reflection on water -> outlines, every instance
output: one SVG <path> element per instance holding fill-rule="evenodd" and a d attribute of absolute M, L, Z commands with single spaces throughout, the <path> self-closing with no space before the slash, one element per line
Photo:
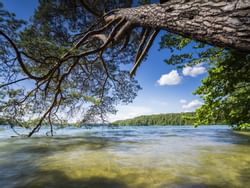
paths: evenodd
<path fill-rule="evenodd" d="M 213 127 L 200 127 L 196 129 L 191 127 L 120 127 L 118 128 L 102 127 L 90 129 L 66 129 L 58 130 L 57 134 L 62 136 L 57 136 L 53 138 L 39 136 L 32 138 L 9 138 L 13 133 L 8 130 L 0 131 L 0 188 L 50 188 L 54 187 L 67 188 L 128 188 L 132 187 L 139 188 L 166 188 L 183 188 L 232 187 L 250 187 L 250 139 L 249 135 L 242 135 L 232 132 L 229 128 L 215 126 Z"/>

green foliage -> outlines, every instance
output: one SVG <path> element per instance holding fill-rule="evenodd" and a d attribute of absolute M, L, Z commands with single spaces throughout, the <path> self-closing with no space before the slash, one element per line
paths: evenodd
<path fill-rule="evenodd" d="M 121 120 L 113 122 L 112 124 L 117 125 L 127 125 L 125 126 L 134 125 L 194 125 L 194 124 L 196 120 L 196 116 L 194 112 L 187 112 L 185 113 L 173 113 L 165 114 L 149 115 L 141 116 L 130 119 L 125 120 Z M 212 124 L 221 124 L 221 122 L 215 122 Z"/>
<path fill-rule="evenodd" d="M 250 115 L 250 95 L 249 97 L 250 89 L 250 61 L 248 55 L 234 52 L 229 52 L 222 58 L 218 59 L 217 63 L 208 71 L 208 77 L 203 80 L 201 86 L 194 92 L 202 97 L 205 103 L 202 107 L 197 110 L 197 117 L 198 119 L 197 124 L 206 124 L 212 122 L 212 117 L 216 117 L 216 119 L 225 119 L 225 123 L 232 125 L 235 125 L 239 128 L 245 128 L 249 125 Z"/>
<path fill-rule="evenodd" d="M 0 125 L 8 125 L 8 123 L 7 119 L 0 117 Z"/>
<path fill-rule="evenodd" d="M 15 79 L 15 74 L 12 73 L 15 72 L 19 71 L 19 69 L 17 65 L 13 60 L 12 51 L 10 48 L 10 44 L 0 36 L 0 86 L 5 80 L 11 81 Z M 0 3 L 0 31 L 7 33 L 9 37 L 11 37 L 13 41 L 17 41 L 18 37 L 18 36 L 17 32 L 22 28 L 25 23 L 25 21 L 21 20 L 15 18 L 15 14 L 9 12 L 5 10 L 3 5 L 1 1 Z M 1 98 L 4 94 L 0 91 Z"/>
<path fill-rule="evenodd" d="M 189 38 L 182 37 L 182 36 L 170 33 L 167 32 L 166 34 L 161 37 L 160 46 L 160 50 L 167 49 L 171 51 L 171 56 L 166 59 L 165 60 L 166 63 L 172 65 L 177 65 L 179 69 L 180 68 L 187 65 L 191 65 L 203 63 L 207 63 L 207 66 L 213 64 L 217 62 L 217 59 L 223 58 L 223 57 L 226 52 L 226 50 L 196 41 L 192 40 Z M 192 52 L 189 50 L 192 49 Z"/>
<path fill-rule="evenodd" d="M 166 48 L 170 49 L 172 53 L 175 49 L 180 50 L 187 46 L 191 41 L 191 39 L 182 37 L 182 36 L 174 34 L 169 33 L 164 35 L 163 35 L 161 39 L 160 44 L 161 49 Z"/>
<path fill-rule="evenodd" d="M 244 123 L 242 124 L 241 124 L 237 127 L 235 128 L 238 128 L 240 130 L 245 130 L 250 128 L 250 123 Z"/>
<path fill-rule="evenodd" d="M 90 96 L 83 96 L 84 100 L 91 103 L 98 105 L 102 102 L 100 101 L 102 100 L 94 98 Z"/>
<path fill-rule="evenodd" d="M 40 0 L 38 6 L 28 24 L 23 27 L 24 22 L 15 19 L 15 15 L 3 10 L 2 4 L 0 4 L 0 30 L 6 33 L 16 45 L 30 74 L 40 78 L 51 72 L 50 76 L 43 81 L 29 79 L 28 81 L 0 88 L 0 115 L 7 117 L 11 117 L 20 123 L 21 126 L 28 127 L 39 123 L 38 119 L 43 117 L 46 125 L 50 120 L 55 123 L 75 116 L 80 115 L 83 122 L 90 122 L 104 120 L 106 114 L 116 112 L 115 105 L 118 103 L 130 103 L 135 97 L 140 87 L 135 79 L 129 77 L 129 72 L 120 68 L 124 64 L 130 63 L 135 53 L 135 41 L 128 45 L 127 49 L 121 53 L 117 53 L 123 44 L 119 44 L 113 49 L 107 49 L 103 54 L 103 58 L 105 66 L 97 54 L 83 58 L 71 58 L 63 62 L 59 62 L 69 50 L 72 55 L 96 48 L 100 44 L 95 39 L 86 47 L 81 47 L 77 49 L 71 50 L 77 40 L 82 37 L 89 27 L 99 19 L 84 8 L 79 0 L 67 1 Z M 17 61 L 15 52 L 7 39 L 0 35 L 0 85 L 26 77 L 26 73 Z M 106 12 L 110 10 L 118 8 L 130 7 L 136 2 L 128 0 L 110 0 L 106 1 L 95 1 L 95 3 L 90 3 L 93 1 L 84 1 L 100 12 Z M 99 21 L 92 29 L 97 29 L 103 26 Z M 149 3 L 149 1 L 142 1 L 138 3 Z M 48 109 L 50 113 L 46 115 Z"/>
<path fill-rule="evenodd" d="M 204 105 L 196 111 L 196 120 L 195 125 L 206 124 L 213 124 L 216 122 L 221 122 L 224 124 L 229 124 L 240 129 L 248 126 L 250 115 L 250 102 L 249 98 L 250 88 L 250 64 L 249 55 L 235 52 L 211 46 L 176 35 L 177 34 L 166 33 L 162 38 L 160 44 L 161 49 L 169 49 L 172 53 L 165 61 L 167 64 L 176 65 L 181 68 L 187 65 L 191 66 L 192 65 L 201 63 L 208 68 L 208 77 L 203 80 L 201 85 L 194 93 L 202 97 L 204 101 Z M 193 48 L 192 53 L 185 49 L 186 47 Z M 181 49 L 183 53 L 179 53 Z"/>

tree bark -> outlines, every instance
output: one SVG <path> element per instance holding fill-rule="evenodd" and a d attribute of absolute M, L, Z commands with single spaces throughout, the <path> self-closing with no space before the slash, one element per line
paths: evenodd
<path fill-rule="evenodd" d="M 165 30 L 206 43 L 221 47 L 231 48 L 250 53 L 250 0 L 229 0 L 225 1 L 217 0 L 170 0 L 162 4 L 153 4 L 132 8 L 122 9 L 112 15 L 113 18 L 125 18 L 132 26 L 139 26 Z"/>

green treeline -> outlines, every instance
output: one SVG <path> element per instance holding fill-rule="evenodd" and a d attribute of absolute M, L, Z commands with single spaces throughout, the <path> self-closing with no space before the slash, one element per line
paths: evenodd
<path fill-rule="evenodd" d="M 147 115 L 139 116 L 131 119 L 121 120 L 116 121 L 111 124 L 115 125 L 126 125 L 124 126 L 131 125 L 194 125 L 196 120 L 195 117 L 195 112 L 187 112 L 185 113 L 171 113 L 165 114 Z M 214 122 L 210 124 L 223 124 L 223 121 L 214 121 Z"/>
<path fill-rule="evenodd" d="M 184 112 L 182 113 L 170 113 L 164 114 L 146 115 L 140 116 L 133 118 L 124 120 L 120 120 L 110 123 L 113 125 L 129 126 L 132 125 L 196 125 L 197 120 L 196 117 L 196 113 L 194 112 Z M 60 124 L 56 123 L 53 123 L 54 126 L 61 127 L 61 128 L 69 126 L 77 127 L 86 126 L 86 125 L 79 123 L 70 123 L 64 122 Z M 36 120 L 31 121 L 23 122 L 22 126 L 26 128 L 30 128 L 34 126 Z M 6 125 L 13 124 L 15 123 L 11 122 L 5 118 L 0 118 L 0 125 Z M 226 124 L 226 122 L 221 119 L 216 119 L 218 120 L 214 120 L 209 124 L 213 125 Z M 48 127 L 48 124 L 44 124 L 47 125 Z"/>
<path fill-rule="evenodd" d="M 9 123 L 9 121 L 7 119 L 0 117 L 0 125 L 8 125 Z"/>

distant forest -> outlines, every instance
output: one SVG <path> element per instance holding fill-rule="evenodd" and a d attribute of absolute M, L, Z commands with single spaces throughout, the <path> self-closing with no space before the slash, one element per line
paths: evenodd
<path fill-rule="evenodd" d="M 134 125 L 195 125 L 196 120 L 195 117 L 195 112 L 188 112 L 184 113 L 170 113 L 164 114 L 146 115 L 140 116 L 133 118 L 124 120 L 120 120 L 110 123 L 113 125 L 125 126 Z M 78 127 L 85 126 L 85 124 L 78 123 L 72 124 L 65 122 L 62 124 L 53 123 L 57 126 L 64 127 L 69 126 L 73 126 Z M 0 117 L 0 125 L 4 125 L 15 124 L 9 120 Z M 210 124 L 212 125 L 227 124 L 222 120 L 215 120 Z M 32 127 L 34 124 L 34 122 L 23 122 L 24 127 Z"/>
<path fill-rule="evenodd" d="M 7 125 L 8 123 L 7 119 L 0 117 L 0 125 Z"/>
<path fill-rule="evenodd" d="M 123 126 L 132 125 L 194 125 L 195 123 L 195 112 L 188 112 L 184 113 L 171 113 L 165 114 L 147 115 L 139 116 L 131 119 L 121 120 L 116 121 L 111 124 L 116 125 L 125 125 Z M 217 121 L 215 121 L 210 124 L 223 124 L 225 123 L 221 120 Z"/>

